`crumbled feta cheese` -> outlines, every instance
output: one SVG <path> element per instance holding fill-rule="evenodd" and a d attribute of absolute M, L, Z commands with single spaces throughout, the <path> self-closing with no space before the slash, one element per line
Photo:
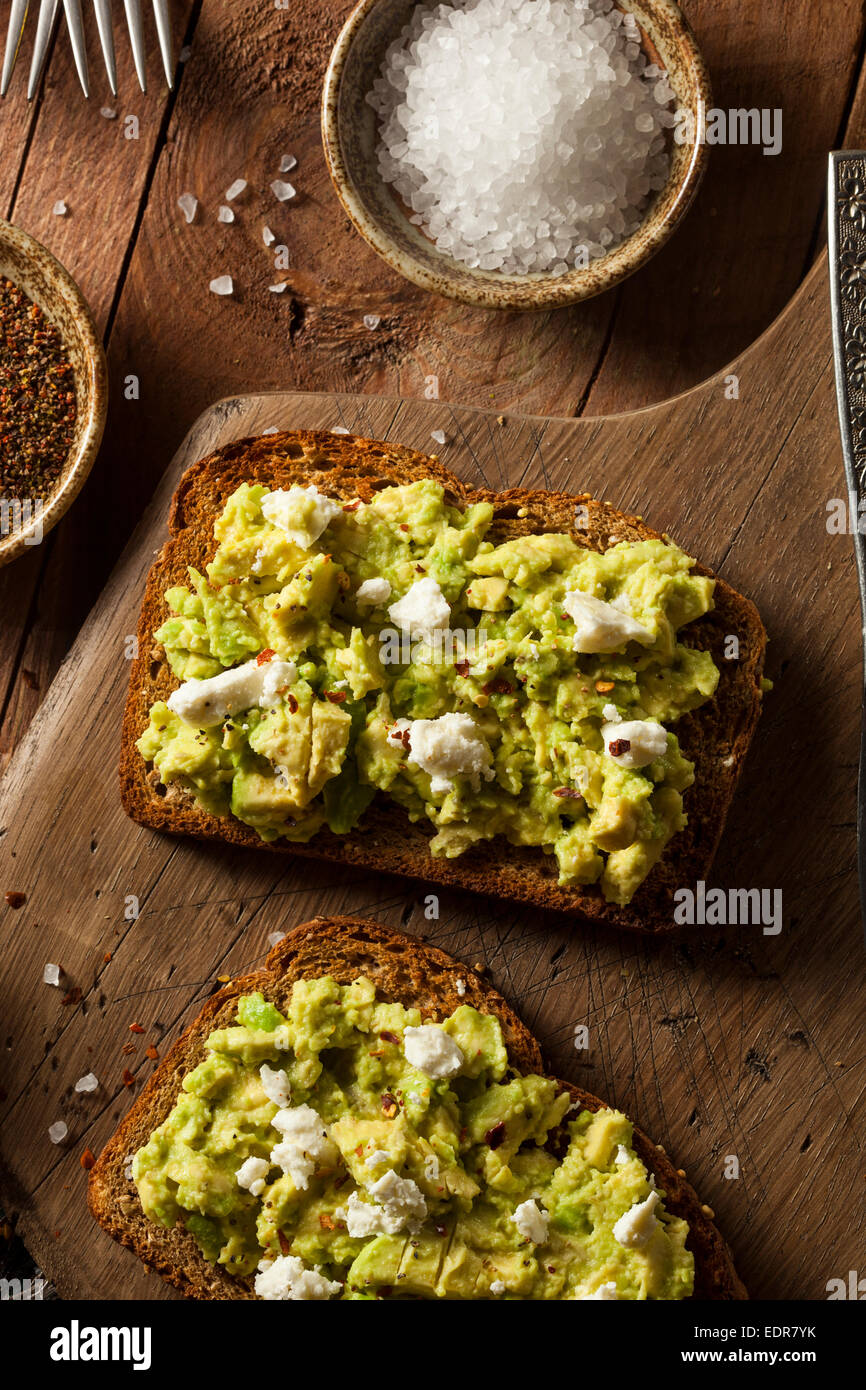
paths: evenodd
<path fill-rule="evenodd" d="M 59 986 L 61 972 L 60 967 L 55 964 L 48 963 L 44 966 L 43 975 L 43 983 L 54 986 Z"/>
<path fill-rule="evenodd" d="M 357 602 L 378 605 L 384 604 L 391 595 L 391 586 L 388 580 L 382 577 L 375 577 L 365 581 L 359 586 L 355 596 Z"/>
<path fill-rule="evenodd" d="M 167 704 L 185 723 L 197 728 L 215 727 L 232 714 L 258 706 L 264 708 L 273 703 L 277 696 L 297 679 L 296 663 L 272 659 L 259 665 L 258 660 L 254 659 L 210 678 L 188 680 L 170 695 Z"/>
<path fill-rule="evenodd" d="M 430 641 L 434 633 L 448 630 L 451 610 L 438 583 L 428 575 L 414 583 L 403 597 L 389 607 L 388 614 L 404 633 Z"/>
<path fill-rule="evenodd" d="M 611 723 L 621 722 L 621 717 L 615 704 L 607 703 L 603 707 L 602 713 L 604 720 Z"/>
<path fill-rule="evenodd" d="M 439 1025 L 428 1024 L 417 1027 L 407 1027 L 404 1031 L 404 1053 L 408 1063 L 432 1079 L 443 1079 L 456 1075 L 464 1065 L 465 1059 L 462 1049 Z"/>
<path fill-rule="evenodd" d="M 291 1090 L 285 1070 L 274 1070 L 264 1063 L 260 1068 L 259 1074 L 262 1087 L 269 1100 L 281 1107 L 286 1107 L 290 1104 L 291 1096 Z"/>
<path fill-rule="evenodd" d="M 402 1230 L 417 1231 L 427 1213 L 426 1200 L 414 1180 L 400 1178 L 392 1168 L 366 1190 L 373 1202 L 365 1202 L 356 1191 L 350 1195 L 344 1214 L 349 1235 L 353 1237 L 362 1237 L 373 1234 L 396 1234 Z"/>
<path fill-rule="evenodd" d="M 459 997 L 464 997 L 466 993 L 466 984 L 464 979 L 458 978 L 456 982 L 456 991 Z"/>
<path fill-rule="evenodd" d="M 573 620 L 576 630 L 573 642 L 573 650 L 583 653 L 597 653 L 614 652 L 633 640 L 649 646 L 654 640 L 651 632 L 612 604 L 578 590 L 569 590 L 563 599 L 563 609 Z"/>
<path fill-rule="evenodd" d="M 261 1260 L 255 1280 L 255 1292 L 258 1297 L 267 1301 L 287 1300 L 292 1301 L 323 1300 L 332 1298 L 341 1291 L 342 1285 L 305 1266 L 302 1260 L 293 1256 L 280 1256 L 274 1261 Z"/>
<path fill-rule="evenodd" d="M 619 1296 L 616 1284 L 612 1282 L 607 1282 L 599 1285 L 593 1292 L 585 1294 L 577 1295 L 579 1299 L 587 1301 L 596 1300 L 619 1301 Z"/>
<path fill-rule="evenodd" d="M 336 1150 L 329 1138 L 325 1123 L 314 1109 L 306 1104 L 294 1108 L 278 1110 L 271 1123 L 283 1136 L 283 1141 L 272 1148 L 271 1161 L 289 1175 L 298 1191 L 306 1189 L 318 1161 L 333 1162 L 336 1158 Z"/>
<path fill-rule="evenodd" d="M 271 1166 L 268 1160 L 258 1157 L 251 1156 L 244 1161 L 236 1172 L 236 1179 L 238 1187 L 249 1191 L 254 1196 L 260 1196 L 264 1189 L 267 1176 Z"/>
<path fill-rule="evenodd" d="M 614 1161 L 616 1166 L 623 1166 L 630 1162 L 630 1156 L 626 1147 L 622 1144 L 618 1144 Z"/>
<path fill-rule="evenodd" d="M 525 1238 L 536 1244 L 541 1244 L 545 1242 L 548 1236 L 549 1214 L 545 1209 L 540 1207 L 535 1199 L 528 1199 L 516 1207 L 512 1219 L 519 1233 Z"/>
<path fill-rule="evenodd" d="M 382 1150 L 373 1150 L 365 1160 L 365 1167 L 371 1169 L 375 1169 L 383 1166 L 391 1162 L 391 1156 L 389 1152 Z"/>
<path fill-rule="evenodd" d="M 74 1089 L 76 1093 L 91 1093 L 97 1091 L 99 1084 L 98 1079 L 92 1071 L 84 1075 L 75 1082 Z"/>
<path fill-rule="evenodd" d="M 490 1286 L 490 1293 L 496 1296 L 500 1296 L 506 1292 L 506 1286 L 504 1282 L 500 1280 L 494 1280 Z"/>
<path fill-rule="evenodd" d="M 658 1225 L 658 1220 L 655 1214 L 656 1207 L 660 1205 L 659 1194 L 653 1190 L 644 1201 L 633 1205 L 614 1225 L 613 1234 L 618 1243 L 627 1248 L 640 1248 L 648 1242 Z"/>
<path fill-rule="evenodd" d="M 65 1122 L 59 1121 L 53 1123 L 48 1130 L 48 1136 L 52 1143 L 59 1144 L 68 1136 L 68 1128 Z"/>
<path fill-rule="evenodd" d="M 490 746 L 470 715 L 461 713 L 448 713 L 437 718 L 412 721 L 408 728 L 409 738 L 408 760 L 431 776 L 431 792 L 433 796 L 449 792 L 453 787 L 453 777 L 460 775 L 467 776 L 474 791 L 479 790 L 481 775 L 488 781 L 495 777 Z"/>
<path fill-rule="evenodd" d="M 635 720 L 603 724 L 601 728 L 606 753 L 621 766 L 627 768 L 640 768 L 663 756 L 667 749 L 667 733 L 661 724 L 651 720 Z"/>
<path fill-rule="evenodd" d="M 287 534 L 290 540 L 304 549 L 309 549 L 341 511 L 340 505 L 320 493 L 314 484 L 306 488 L 294 485 L 287 490 L 278 489 L 266 494 L 261 503 L 262 513 L 269 522 Z"/>

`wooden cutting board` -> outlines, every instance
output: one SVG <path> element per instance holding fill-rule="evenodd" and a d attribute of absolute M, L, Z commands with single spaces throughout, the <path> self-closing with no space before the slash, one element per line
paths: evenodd
<path fill-rule="evenodd" d="M 153 1068 L 144 1048 L 166 1049 L 223 977 L 261 962 L 269 935 L 318 913 L 365 913 L 428 937 L 471 965 L 480 961 L 541 1039 L 553 1069 L 620 1105 L 672 1153 L 717 1215 L 753 1297 L 813 1299 L 862 1261 L 863 1194 L 864 956 L 854 871 L 854 806 L 860 695 L 859 619 L 850 537 L 827 534 L 826 502 L 844 491 L 834 414 L 826 277 L 822 260 L 782 318 L 725 373 L 670 403 L 632 415 L 586 420 L 502 417 L 436 403 L 341 395 L 272 394 L 222 400 L 200 418 L 182 446 L 6 775 L 0 812 L 0 893 L 24 893 L 24 907 L 3 905 L 2 1198 L 43 1269 L 65 1297 L 172 1297 L 159 1281 L 96 1229 L 85 1208 L 84 1150 L 98 1151 Z M 435 452 L 431 430 L 445 430 L 444 461 L 468 481 L 589 490 L 662 528 L 758 602 L 771 636 L 769 672 L 775 680 L 713 877 L 723 887 L 783 889 L 784 929 L 698 927 L 676 940 L 638 940 L 456 892 L 440 892 L 438 920 L 425 920 L 423 885 L 301 861 L 162 838 L 127 821 L 119 805 L 116 782 L 118 735 L 128 671 L 125 650 L 152 555 L 164 538 L 169 498 L 184 467 L 219 444 L 273 427 L 337 427 Z M 40 983 L 46 961 L 63 966 L 61 989 Z M 92 1069 L 101 1083 L 93 1094 L 76 1094 L 75 1081 Z M 51 1144 L 47 1127 L 62 1118 L 70 1128 L 65 1144 Z M 589 1027 L 589 1050 L 574 1050 L 578 1024 Z"/>

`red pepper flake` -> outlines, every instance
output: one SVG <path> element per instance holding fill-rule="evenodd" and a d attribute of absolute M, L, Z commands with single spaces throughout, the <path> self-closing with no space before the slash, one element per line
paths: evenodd
<path fill-rule="evenodd" d="M 454 663 L 454 667 L 457 673 L 462 677 L 468 676 L 470 669 L 470 662 L 467 660 L 462 660 Z"/>
<path fill-rule="evenodd" d="M 334 1186 L 335 1190 L 339 1190 L 349 1179 L 349 1173 L 342 1173 L 334 1182 Z"/>
<path fill-rule="evenodd" d="M 382 1040 L 398 1046 L 400 1045 L 400 1038 L 392 1032 L 388 1031 L 384 1031 L 379 1033 L 379 1036 Z"/>
<path fill-rule="evenodd" d="M 257 666 L 261 666 L 271 661 L 276 654 L 274 649 L 266 648 L 259 653 L 256 658 Z"/>
<path fill-rule="evenodd" d="M 608 752 L 610 756 L 615 758 L 623 755 L 629 751 L 631 747 L 631 742 L 627 739 L 620 738 L 610 742 L 608 746 Z"/>
<path fill-rule="evenodd" d="M 408 524 L 402 522 L 399 527 L 403 532 L 408 532 L 410 528 Z"/>
<path fill-rule="evenodd" d="M 78 986 L 74 986 L 61 1000 L 62 1006 L 73 1006 L 80 1002 L 82 995 L 82 989 Z"/>
<path fill-rule="evenodd" d="M 342 511 L 348 513 L 356 511 L 361 505 L 360 499 L 356 499 L 354 502 L 347 504 L 342 507 Z"/>
<path fill-rule="evenodd" d="M 129 1025 L 129 1031 L 136 1034 L 143 1034 L 146 1030 L 139 1024 L 134 1022 Z"/>
<path fill-rule="evenodd" d="M 122 1083 L 129 1088 L 135 1085 L 135 1078 L 131 1071 L 127 1068 L 125 1068 L 122 1073 Z"/>
<path fill-rule="evenodd" d="M 321 1212 L 318 1216 L 319 1223 L 322 1230 L 327 1231 L 334 1231 L 337 1227 L 335 1222 L 330 1213 L 325 1212 Z"/>
<path fill-rule="evenodd" d="M 288 703 L 290 712 L 293 713 L 297 712 L 299 705 L 295 696 L 290 693 L 288 697 Z"/>
<path fill-rule="evenodd" d="M 89 1148 L 85 1148 L 80 1157 L 80 1164 L 83 1169 L 88 1170 L 92 1169 L 96 1162 L 96 1158 L 94 1154 Z"/>
<path fill-rule="evenodd" d="M 282 1231 L 278 1229 L 277 1235 L 281 1251 L 284 1256 L 289 1254 L 290 1248 L 290 1242 Z"/>
<path fill-rule="evenodd" d="M 500 677 L 484 685 L 482 688 L 483 693 L 487 695 L 494 694 L 507 694 L 511 693 L 513 688 L 510 682 Z"/>
<path fill-rule="evenodd" d="M 381 1104 L 383 1112 L 388 1118 L 393 1118 L 399 1113 L 399 1106 L 395 1097 L 390 1093 L 382 1093 Z"/>
<path fill-rule="evenodd" d="M 12 909 L 17 910 L 24 906 L 27 900 L 26 896 L 23 892 L 11 891 L 5 893 L 5 901 Z"/>
<path fill-rule="evenodd" d="M 582 794 L 575 789 L 566 787 L 561 787 L 553 790 L 553 795 L 560 798 L 567 798 L 579 800 L 583 800 Z"/>
<path fill-rule="evenodd" d="M 485 1142 L 491 1150 L 495 1150 L 499 1148 L 504 1141 L 506 1134 L 506 1127 L 504 1121 L 500 1121 L 485 1133 Z"/>
<path fill-rule="evenodd" d="M 330 703 L 339 704 L 344 703 L 347 697 L 345 691 L 328 691 L 324 693 L 326 698 Z"/>
<path fill-rule="evenodd" d="M 145 1055 L 151 1060 L 156 1061 L 159 1057 L 158 1051 L 155 1046 L 151 1045 L 145 1049 Z"/>
<path fill-rule="evenodd" d="M 401 743 L 404 749 L 407 753 L 411 752 L 410 735 L 410 729 L 406 729 L 401 731 L 395 730 L 388 736 L 393 740 Z"/>
<path fill-rule="evenodd" d="M 112 956 L 110 952 L 106 952 L 104 955 L 103 960 L 105 964 L 110 963 Z"/>

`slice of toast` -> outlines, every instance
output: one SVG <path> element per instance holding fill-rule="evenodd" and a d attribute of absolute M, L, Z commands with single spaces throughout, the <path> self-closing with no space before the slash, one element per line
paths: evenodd
<path fill-rule="evenodd" d="M 268 955 L 264 969 L 234 981 L 211 998 L 198 1018 L 166 1055 L 90 1172 L 88 1195 L 90 1209 L 98 1223 L 188 1297 L 200 1299 L 253 1299 L 253 1277 L 237 1278 L 206 1261 L 191 1234 L 179 1228 L 168 1230 L 146 1218 L 133 1183 L 124 1176 L 128 1157 L 145 1144 L 154 1130 L 167 1118 L 178 1097 L 183 1078 L 205 1058 L 205 1041 L 212 1030 L 232 1024 L 240 995 L 260 990 L 281 1012 L 286 1010 L 294 982 L 327 974 L 346 985 L 362 974 L 373 981 L 380 999 L 417 1006 L 425 1020 L 440 1020 L 465 1003 L 499 1019 L 511 1064 L 522 1073 L 544 1073 L 544 1064 L 539 1044 L 504 999 L 488 982 L 441 950 L 402 933 L 360 918 L 317 918 L 293 929 Z M 748 1296 L 736 1273 L 729 1248 L 691 1186 L 662 1149 L 635 1126 L 633 1141 L 635 1151 L 664 1193 L 667 1210 L 689 1223 L 688 1246 L 695 1259 L 694 1299 L 731 1300 Z M 559 1082 L 576 1103 L 594 1112 L 606 1103 L 569 1083 Z"/>
<path fill-rule="evenodd" d="M 628 906 L 607 903 L 597 885 L 559 886 L 556 859 L 536 848 L 510 846 L 503 837 L 477 844 L 455 859 L 435 858 L 428 852 L 433 829 L 427 822 L 412 824 L 403 810 L 379 793 L 354 831 L 339 837 L 324 826 L 306 845 L 279 841 L 265 845 L 253 829 L 232 817 L 218 818 L 202 810 L 182 787 L 163 787 L 135 748 L 154 702 L 168 697 L 178 683 L 152 636 L 168 614 L 164 591 L 188 581 L 187 566 L 202 570 L 215 552 L 213 526 L 231 493 L 245 480 L 279 488 L 312 484 L 337 499 L 369 501 L 378 489 L 430 477 L 442 482 L 449 503 L 464 506 L 480 500 L 494 504 L 494 521 L 488 536 L 495 544 L 524 533 L 568 532 L 577 544 L 600 551 L 617 542 L 659 538 L 646 524 L 588 496 L 514 489 L 498 494 L 464 485 L 437 460 L 399 446 L 323 433 L 284 434 L 237 441 L 195 464 L 185 474 L 174 497 L 169 518 L 170 537 L 150 570 L 139 622 L 139 654 L 132 667 L 122 735 L 121 792 L 124 809 L 138 823 L 167 832 L 336 861 L 464 888 L 634 930 L 673 930 L 673 891 L 707 878 L 737 781 L 759 717 L 766 634 L 754 604 L 717 579 L 713 611 L 681 632 L 681 641 L 712 650 L 721 675 L 714 699 L 677 722 L 676 730 L 683 752 L 695 765 L 695 785 L 685 793 L 686 829 L 675 836 Z M 724 645 L 730 634 L 739 639 L 739 661 L 725 660 Z M 575 529 L 576 505 L 585 508 L 586 528 Z"/>

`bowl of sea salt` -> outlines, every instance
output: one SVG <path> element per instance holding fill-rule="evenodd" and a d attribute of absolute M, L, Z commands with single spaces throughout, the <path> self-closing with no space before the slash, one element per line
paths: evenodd
<path fill-rule="evenodd" d="M 490 308 L 547 309 L 581 301 L 612 287 L 645 263 L 669 238 L 690 205 L 704 169 L 706 146 L 698 137 L 711 101 L 708 75 L 693 35 L 674 0 L 532 0 L 360 0 L 337 40 L 325 79 L 322 110 L 323 141 L 332 181 L 352 224 L 388 264 L 418 286 L 466 303 Z"/>

